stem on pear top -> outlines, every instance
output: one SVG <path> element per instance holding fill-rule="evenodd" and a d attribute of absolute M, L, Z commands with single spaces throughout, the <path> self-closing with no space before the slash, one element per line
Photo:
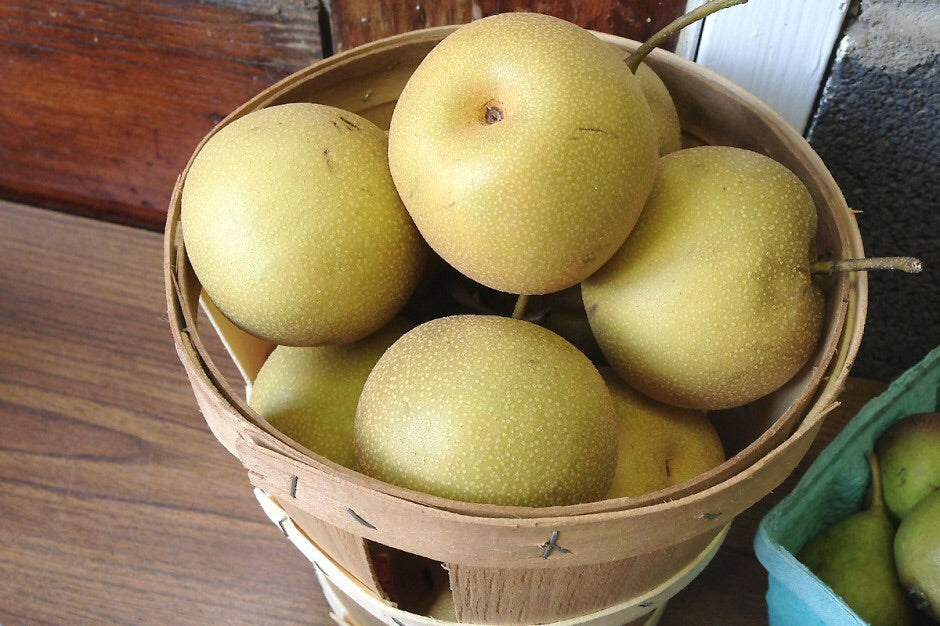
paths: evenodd
<path fill-rule="evenodd" d="M 884 503 L 882 489 L 882 480 L 879 462 L 876 455 L 873 451 L 867 451 L 866 456 L 872 476 L 871 488 L 872 492 L 872 497 L 870 509 L 873 512 L 882 513 L 884 510 Z"/>
<path fill-rule="evenodd" d="M 624 61 L 634 74 L 640 64 L 653 49 L 663 44 L 667 39 L 687 26 L 720 10 L 745 3 L 749 0 L 712 0 L 679 17 L 652 36 L 631 54 Z"/>
<path fill-rule="evenodd" d="M 511 315 L 512 319 L 522 319 L 528 302 L 529 296 L 527 295 L 519 295 Z"/>
<path fill-rule="evenodd" d="M 838 272 L 881 270 L 897 270 L 909 273 L 921 273 L 923 266 L 919 259 L 912 257 L 875 257 L 871 258 L 847 259 L 825 261 L 819 261 L 811 265 L 811 273 L 818 274 L 832 274 Z"/>

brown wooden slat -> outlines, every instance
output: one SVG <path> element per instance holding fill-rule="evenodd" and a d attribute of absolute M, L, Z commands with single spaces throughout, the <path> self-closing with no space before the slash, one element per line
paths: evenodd
<path fill-rule="evenodd" d="M 685 11 L 687 0 L 430 0 L 411 2 L 390 2 L 386 0 L 324 0 L 329 12 L 334 47 L 337 51 L 351 48 L 373 40 L 408 31 L 426 27 L 469 22 L 473 19 L 510 11 L 529 11 L 553 15 L 576 23 L 587 28 L 643 41 Z M 668 48 L 673 49 L 677 38 L 673 38 Z"/>
<path fill-rule="evenodd" d="M 0 196 L 160 229 L 174 182 L 201 137 L 236 106 L 280 78 L 321 58 L 317 0 L 284 0 L 275 4 L 259 0 L 55 0 L 48 2 L 0 2 L 0 169 Z"/>
<path fill-rule="evenodd" d="M 464 621 L 474 624 L 536 624 L 557 621 L 595 612 L 627 601 L 662 584 L 681 569 L 681 565 L 690 562 L 702 552 L 717 533 L 711 532 L 689 542 L 670 547 L 662 552 L 664 559 L 655 562 L 643 557 L 557 569 L 485 568 L 449 563 L 450 583 L 453 590 L 456 614 Z"/>
<path fill-rule="evenodd" d="M 302 509 L 292 505 L 289 499 L 279 499 L 278 503 L 298 526 L 316 546 L 349 574 L 374 593 L 378 597 L 384 598 L 385 594 L 377 577 L 369 552 L 367 543 L 363 538 L 341 530 L 318 519 Z"/>

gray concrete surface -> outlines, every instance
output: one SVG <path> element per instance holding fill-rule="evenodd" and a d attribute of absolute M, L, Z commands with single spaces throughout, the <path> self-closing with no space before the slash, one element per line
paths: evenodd
<path fill-rule="evenodd" d="M 870 272 L 869 317 L 854 374 L 888 381 L 921 359 L 932 348 L 940 344 L 940 63 L 940 0 L 861 0 L 853 5 L 808 135 L 811 144 L 825 161 L 852 208 L 861 211 L 857 218 L 868 256 L 910 255 L 920 257 L 926 266 L 922 275 Z"/>

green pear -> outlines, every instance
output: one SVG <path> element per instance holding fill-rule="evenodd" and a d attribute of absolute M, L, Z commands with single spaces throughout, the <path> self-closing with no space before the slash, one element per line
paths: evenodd
<path fill-rule="evenodd" d="M 895 538 L 894 553 L 899 579 L 917 607 L 935 620 L 940 620 L 940 487 L 919 501 L 902 521 Z"/>
<path fill-rule="evenodd" d="M 876 450 L 881 464 L 885 503 L 890 512 L 899 519 L 904 519 L 917 503 L 927 495 L 940 488 L 940 413 L 926 413 L 906 417 L 896 422 L 883 433 L 876 444 Z"/>
<path fill-rule="evenodd" d="M 397 317 L 377 333 L 353 343 L 334 346 L 304 347 L 278 346 L 266 360 L 253 383 L 248 405 L 267 420 L 272 426 L 310 450 L 346 467 L 355 467 L 354 440 L 354 421 L 359 397 L 369 373 L 387 348 L 413 326 Z"/>
<path fill-rule="evenodd" d="M 608 368 L 601 368 L 601 373 L 611 393 L 617 415 L 618 441 L 618 463 L 608 498 L 636 497 L 688 481 L 722 463 L 725 459 L 722 443 L 714 427 L 704 412 L 668 406 L 646 397 L 627 386 Z"/>
<path fill-rule="evenodd" d="M 356 454 L 360 470 L 381 480 L 430 494 L 462 501 L 535 507 L 570 504 L 603 498 L 610 486 L 617 458 L 614 410 L 608 388 L 592 363 L 577 349 L 553 333 L 529 322 L 496 316 L 460 315 L 432 320 L 407 333 L 384 354 L 370 374 L 361 394 L 355 424 Z"/>
<path fill-rule="evenodd" d="M 431 247 L 452 266 L 479 283 L 501 291 L 525 294 L 545 294 L 572 286 L 599 269 L 623 243 L 635 223 L 655 178 L 658 147 L 651 113 L 637 80 L 618 51 L 578 26 L 551 16 L 527 13 L 505 13 L 475 21 L 449 35 L 427 55 L 407 83 L 394 110 L 389 132 L 389 162 L 394 182 L 413 220 Z"/>
<path fill-rule="evenodd" d="M 858 616 L 875 626 L 905 626 L 911 623 L 912 612 L 896 575 L 893 549 L 895 530 L 887 515 L 882 498 L 880 473 L 876 456 L 871 451 L 867 454 L 872 476 L 872 503 L 870 509 L 856 513 L 827 528 L 805 545 L 798 555 L 799 560 L 846 602 Z"/>
<path fill-rule="evenodd" d="M 184 181 L 181 219 L 187 254 L 204 288 L 226 316 L 249 333 L 281 345 L 318 345 L 356 341 L 380 329 L 401 309 L 418 282 L 426 248 L 398 196 L 387 165 L 387 140 L 384 132 L 367 120 L 336 108 L 308 103 L 292 103 L 257 110 L 218 130 L 198 152 Z"/>
<path fill-rule="evenodd" d="M 780 163 L 754 152 L 730 147 L 709 146 L 681 150 L 661 158 L 658 179 L 641 217 L 629 239 L 609 263 L 582 284 L 582 293 L 591 328 L 610 364 L 628 384 L 644 394 L 671 405 L 705 410 L 722 409 L 746 404 L 779 388 L 805 364 L 817 344 L 824 308 L 823 297 L 810 272 L 816 227 L 816 213 L 812 197 L 799 179 Z"/>
<path fill-rule="evenodd" d="M 655 72 L 644 63 L 640 63 L 635 74 L 644 95 L 651 110 L 654 127 L 657 135 L 659 154 L 662 156 L 681 149 L 681 128 L 676 107 L 664 83 Z"/>

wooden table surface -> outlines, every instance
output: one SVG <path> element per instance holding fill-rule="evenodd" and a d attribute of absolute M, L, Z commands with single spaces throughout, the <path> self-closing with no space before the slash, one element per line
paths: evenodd
<path fill-rule="evenodd" d="M 245 471 L 213 438 L 198 411 L 169 335 L 163 294 L 161 237 L 156 233 L 0 202 L 0 620 L 1 624 L 124 623 L 333 624 L 309 563 L 266 518 L 253 497 Z M 704 573 L 670 602 L 661 624 L 766 624 L 766 576 L 750 546 L 759 518 L 793 487 L 799 474 L 867 400 L 885 388 L 883 383 L 852 378 L 842 396 L 843 406 L 828 418 L 807 459 L 786 483 L 736 520 L 725 544 Z"/>

